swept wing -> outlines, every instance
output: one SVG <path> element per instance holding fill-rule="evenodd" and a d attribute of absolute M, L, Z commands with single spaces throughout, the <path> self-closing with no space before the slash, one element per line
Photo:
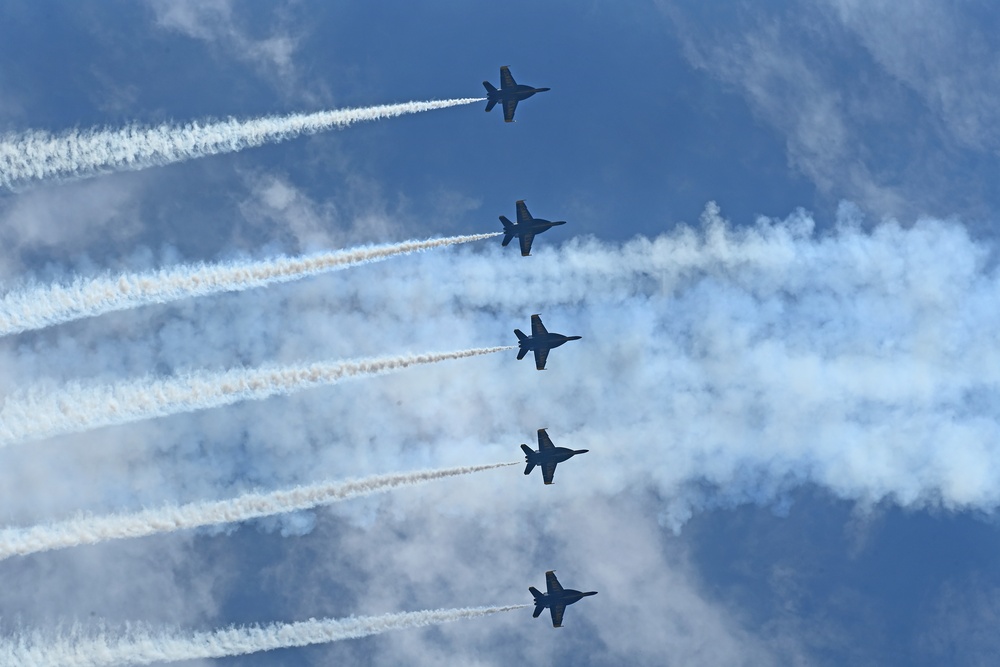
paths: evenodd
<path fill-rule="evenodd" d="M 532 336 L 544 336 L 548 333 L 541 320 L 539 314 L 533 314 L 531 317 L 532 332 Z"/>
<path fill-rule="evenodd" d="M 503 103 L 504 120 L 509 123 L 514 121 L 514 115 L 518 101 L 514 100 L 505 100 Z"/>
<path fill-rule="evenodd" d="M 500 74 L 501 90 L 514 89 L 517 85 L 511 74 L 508 66 L 502 66 L 500 69 Z"/>
<path fill-rule="evenodd" d="M 519 224 L 524 224 L 532 222 L 533 218 L 526 207 L 524 200 L 518 200 L 516 203 L 517 220 Z"/>
<path fill-rule="evenodd" d="M 542 349 L 534 349 L 534 356 L 537 370 L 544 370 L 548 354 L 549 354 L 549 348 Z"/>
<path fill-rule="evenodd" d="M 539 448 L 539 452 L 547 449 L 554 449 L 554 445 L 551 440 L 547 434 L 546 429 L 538 429 L 537 433 L 537 437 Z"/>
<path fill-rule="evenodd" d="M 529 256 L 530 254 L 532 244 L 535 234 L 526 232 L 519 235 L 520 250 L 522 256 Z"/>
<path fill-rule="evenodd" d="M 549 485 L 553 484 L 553 480 L 554 474 L 557 464 L 554 462 L 547 462 L 541 466 L 543 475 L 544 484 Z"/>
<path fill-rule="evenodd" d="M 550 611 L 553 627 L 562 627 L 562 622 L 565 610 L 565 605 L 561 604 L 555 604 L 550 607 Z"/>

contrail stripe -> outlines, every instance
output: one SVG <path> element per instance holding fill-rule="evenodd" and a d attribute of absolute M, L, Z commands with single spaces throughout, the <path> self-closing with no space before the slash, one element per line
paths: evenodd
<path fill-rule="evenodd" d="M 148 273 L 127 273 L 90 279 L 78 279 L 67 285 L 33 286 L 10 293 L 0 299 L 0 336 L 9 335 L 150 304 L 161 304 L 185 298 L 245 290 L 289 281 L 400 255 L 436 248 L 479 241 L 500 235 L 499 232 L 374 246 L 295 257 L 281 257 L 258 261 L 243 261 L 218 264 L 185 265 Z"/>
<path fill-rule="evenodd" d="M 201 502 L 144 510 L 136 513 L 99 516 L 82 516 L 64 521 L 24 528 L 8 528 L 0 531 L 0 560 L 14 556 L 97 543 L 110 540 L 140 537 L 212 525 L 243 521 L 276 514 L 302 510 L 401 487 L 411 486 L 445 478 L 517 465 L 513 462 L 449 468 L 382 475 L 347 481 L 320 483 L 267 493 L 256 492 L 221 501 Z"/>
<path fill-rule="evenodd" d="M 48 393 L 31 389 L 8 398 L 0 411 L 0 447 L 16 443 L 180 413 L 213 408 L 248 400 L 258 400 L 349 379 L 384 374 L 412 366 L 471 357 L 512 349 L 511 345 L 451 352 L 286 366 L 228 370 L 220 373 L 199 372 L 173 378 L 148 378 L 108 385 L 88 386 L 72 384 L 59 391 Z"/>
<path fill-rule="evenodd" d="M 44 131 L 31 131 L 21 134 L 9 134 L 0 139 L 0 187 L 7 187 L 28 181 L 55 178 L 81 178 L 114 171 L 131 171 L 240 150 L 351 125 L 358 122 L 377 120 L 474 103 L 485 98 L 456 99 L 405 103 L 281 116 L 272 116 L 246 120 L 196 121 L 181 125 L 163 124 L 153 127 L 134 125 L 114 130 L 104 129 L 76 130 L 57 135 Z"/>
<path fill-rule="evenodd" d="M 339 619 L 314 619 L 293 623 L 231 627 L 209 632 L 198 632 L 187 635 L 176 633 L 156 633 L 144 628 L 130 629 L 118 636 L 105 632 L 89 638 L 78 633 L 49 641 L 38 635 L 0 643 L 0 664 L 24 667 L 109 667 L 119 665 L 144 665 L 159 662 L 217 658 L 365 637 L 393 630 L 416 628 L 487 616 L 528 607 L 531 605 L 509 605 L 505 606 L 431 610 Z"/>

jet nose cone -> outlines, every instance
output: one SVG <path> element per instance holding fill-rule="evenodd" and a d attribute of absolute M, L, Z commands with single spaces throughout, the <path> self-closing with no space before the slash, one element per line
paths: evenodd
<path fill-rule="evenodd" d="M 573 453 L 576 454 L 580 454 L 587 453 L 590 451 L 586 449 L 583 450 L 577 450 Z"/>
<path fill-rule="evenodd" d="M 571 341 L 573 340 L 577 340 L 582 339 L 582 336 L 570 336 L 566 339 Z"/>
<path fill-rule="evenodd" d="M 536 87 L 535 92 L 545 92 L 551 90 L 550 88 L 546 87 L 542 88 L 537 88 Z"/>
<path fill-rule="evenodd" d="M 582 595 L 584 596 L 592 596 L 598 594 L 598 592 L 597 591 L 593 591 L 591 592 L 587 592 Z"/>

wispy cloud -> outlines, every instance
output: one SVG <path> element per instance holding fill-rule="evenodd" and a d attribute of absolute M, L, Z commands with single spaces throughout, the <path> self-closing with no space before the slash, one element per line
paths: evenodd
<path fill-rule="evenodd" d="M 991 184 L 982 175 L 984 159 L 993 164 L 1000 141 L 1000 124 L 992 101 L 1000 91 L 996 56 L 988 31 L 972 11 L 920 1 L 899 7 L 892 2 L 833 0 L 824 4 L 793 2 L 787 5 L 718 14 L 665 2 L 659 4 L 672 21 L 690 64 L 733 87 L 746 101 L 751 111 L 784 138 L 789 165 L 814 183 L 826 201 L 850 199 L 880 217 L 911 218 L 928 215 L 990 216 L 996 200 Z"/>
<path fill-rule="evenodd" d="M 229 0 L 177 0 L 173 1 L 149 0 L 149 4 L 155 13 L 157 25 L 166 30 L 175 31 L 189 38 L 201 41 L 216 51 L 232 56 L 253 66 L 278 89 L 286 93 L 303 88 L 294 58 L 299 47 L 299 33 L 310 28 L 300 25 L 293 29 L 282 20 L 282 7 L 274 6 L 257 8 L 257 12 L 266 11 L 269 15 L 267 23 L 268 35 L 252 36 L 243 23 L 241 14 Z"/>
<path fill-rule="evenodd" d="M 996 108 L 996 100 L 1000 94 L 1000 62 L 992 30 L 970 6 L 947 6 L 928 0 L 917 0 L 904 6 L 889 1 L 827 0 L 831 15 L 854 35 L 884 72 L 916 94 L 940 121 L 939 129 L 951 137 L 960 145 L 978 151 L 997 152 L 1000 148 L 1000 116 Z"/>

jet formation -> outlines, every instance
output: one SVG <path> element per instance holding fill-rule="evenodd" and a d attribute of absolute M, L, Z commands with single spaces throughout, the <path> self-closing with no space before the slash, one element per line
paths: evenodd
<path fill-rule="evenodd" d="M 504 216 L 499 216 L 504 232 L 503 247 L 507 246 L 516 235 L 518 239 L 522 256 L 529 256 L 534 236 L 550 229 L 551 227 L 566 224 L 566 221 L 551 221 L 531 216 L 523 200 L 517 200 L 516 205 L 516 211 L 517 223 L 513 223 Z"/>
<path fill-rule="evenodd" d="M 488 101 L 485 111 L 490 112 L 497 103 L 502 104 L 505 122 L 514 122 L 514 115 L 518 102 L 528 98 L 537 93 L 551 90 L 547 88 L 535 88 L 531 86 L 517 84 L 511 74 L 508 66 L 501 66 L 500 71 L 500 89 L 495 88 L 489 81 L 483 81 L 483 85 L 487 91 Z"/>
<path fill-rule="evenodd" d="M 546 571 L 546 583 L 547 591 L 545 595 L 533 587 L 529 587 L 529 592 L 533 595 L 535 607 L 532 617 L 537 618 L 545 608 L 549 608 L 553 627 L 562 627 L 562 621 L 566 606 L 574 603 L 587 596 L 597 595 L 597 591 L 583 592 L 571 589 L 564 589 L 557 580 L 554 571 Z"/>
<path fill-rule="evenodd" d="M 539 617 L 545 608 L 549 608 L 553 627 L 561 627 L 566 607 L 587 596 L 596 595 L 596 591 L 585 592 L 562 588 L 553 571 L 546 571 L 546 594 L 533 587 L 528 587 L 535 604 L 533 618 Z M 537 465 L 541 468 L 544 485 L 552 485 L 557 464 L 589 451 L 555 447 L 544 428 L 537 430 L 538 450 L 533 450 L 526 444 L 521 445 L 526 463 L 524 474 L 529 475 Z M 498 103 L 502 104 L 505 122 L 514 122 L 514 115 L 518 102 L 550 89 L 517 84 L 506 65 L 500 68 L 500 90 L 486 81 L 482 82 L 489 96 L 485 111 L 489 113 Z M 519 342 L 518 360 L 523 359 L 529 351 L 533 352 L 537 370 L 544 370 L 549 351 L 582 336 L 568 336 L 547 331 L 537 313 L 531 316 L 532 334 L 528 336 L 518 329 L 513 330 Z M 504 234 L 502 246 L 507 247 L 514 237 L 518 238 L 522 256 L 529 256 L 534 237 L 554 226 L 565 224 L 565 221 L 552 221 L 532 217 L 522 199 L 516 202 L 517 222 L 513 223 L 504 216 L 500 216 Z"/>
<path fill-rule="evenodd" d="M 553 484 L 554 473 L 558 463 L 563 462 L 576 455 L 586 453 L 590 450 L 574 450 L 564 447 L 555 447 L 544 428 L 537 430 L 537 437 L 539 448 L 536 452 L 525 444 L 520 445 L 525 454 L 526 466 L 523 474 L 529 475 L 535 466 L 539 466 L 542 471 L 544 485 Z"/>

